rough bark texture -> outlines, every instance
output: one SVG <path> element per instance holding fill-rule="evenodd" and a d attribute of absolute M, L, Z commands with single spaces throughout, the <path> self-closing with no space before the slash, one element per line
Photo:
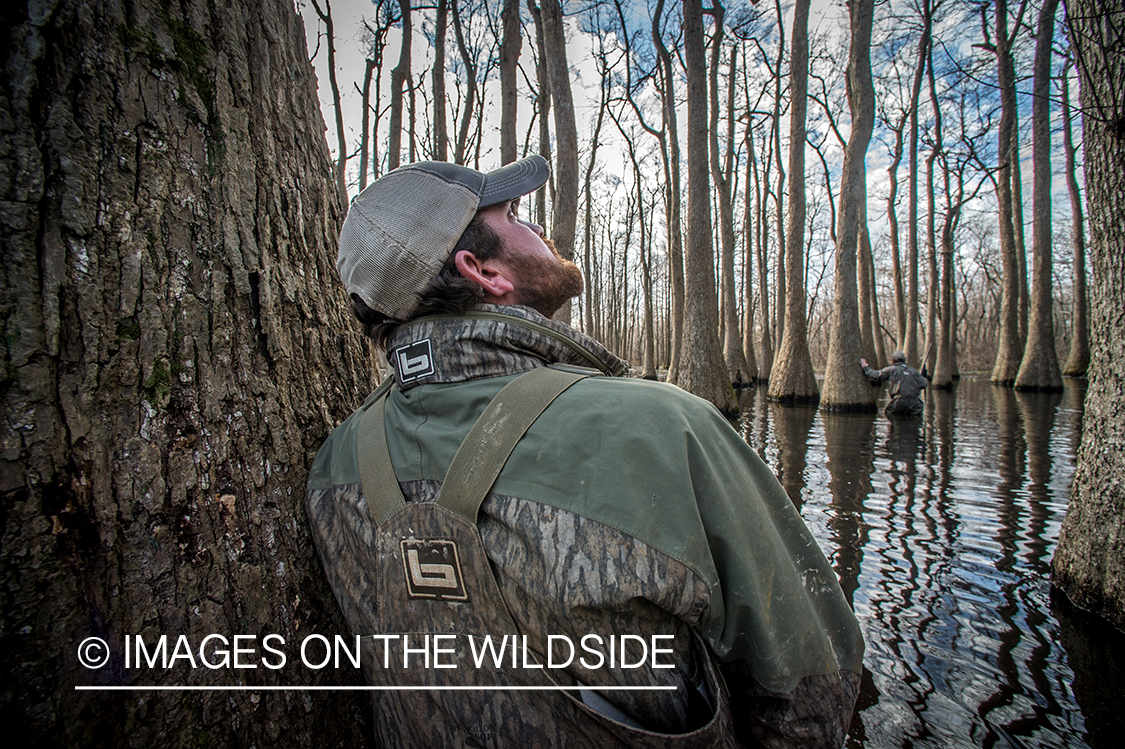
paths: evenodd
<path fill-rule="evenodd" d="M 808 32 L 809 0 L 797 0 L 795 4 L 792 40 L 790 96 L 791 100 L 790 123 L 789 182 L 790 203 L 788 221 L 786 272 L 787 300 L 782 338 L 771 373 L 767 394 L 770 399 L 786 403 L 813 403 L 820 399 L 808 345 L 804 277 L 804 233 L 806 216 L 804 150 L 806 130 L 808 62 Z"/>
<path fill-rule="evenodd" d="M 1053 563 L 1054 580 L 1078 605 L 1101 614 L 1120 628 L 1125 628 L 1125 449 L 1125 373 L 1121 367 L 1125 357 L 1125 269 L 1125 225 L 1119 220 L 1125 208 L 1125 103 L 1122 99 L 1121 81 L 1125 79 L 1125 1 L 1072 0 L 1066 4 L 1081 77 L 1081 99 L 1084 109 L 1085 174 L 1087 190 L 1092 268 L 1090 293 L 1092 354 L 1082 431 L 1072 495 Z"/>
<path fill-rule="evenodd" d="M 700 0 L 684 0 L 684 47 L 686 67 L 688 192 L 687 197 L 687 238 L 685 250 L 685 280 L 686 302 L 684 319 L 683 352 L 677 384 L 692 393 L 711 402 L 723 413 L 732 414 L 738 411 L 737 400 L 727 375 L 718 337 L 718 308 L 715 290 L 714 254 L 712 244 L 708 148 L 707 67 Z"/>
<path fill-rule="evenodd" d="M 307 634 L 345 631 L 309 538 L 301 500 L 310 457 L 330 428 L 355 407 L 372 384 L 374 356 L 353 328 L 333 264 L 342 212 L 301 24 L 288 0 L 163 3 L 152 1 L 77 0 L 3 7 L 7 73 L 0 83 L 0 222 L 4 364 L 0 434 L 0 715 L 25 746 L 360 746 L 366 743 L 356 716 L 368 712 L 363 697 L 315 692 L 115 693 L 75 691 L 75 685 L 360 684 L 358 669 L 313 671 L 300 665 L 299 642 Z M 271 632 L 284 638 L 289 664 L 279 670 L 220 668 L 124 668 L 124 637 L 143 635 L 151 647 L 160 635 L 186 635 L 195 648 L 207 634 L 257 636 L 256 663 Z M 78 646 L 89 636 L 107 641 L 110 661 L 95 671 L 78 664 Z"/>
<path fill-rule="evenodd" d="M 1040 10 L 1034 66 L 1033 139 L 1033 281 L 1027 339 L 1023 359 L 1013 386 L 1022 390 L 1062 390 L 1062 381 L 1055 344 L 1052 305 L 1052 248 L 1050 136 L 1050 101 L 1052 44 L 1054 35 L 1054 16 L 1060 0 L 1045 0 Z"/>
<path fill-rule="evenodd" d="M 874 91 L 870 66 L 870 47 L 874 5 L 873 0 L 848 0 L 851 35 L 846 79 L 852 126 L 845 152 L 840 192 L 840 209 L 835 258 L 835 282 L 832 321 L 827 365 L 820 404 L 823 409 L 838 411 L 870 411 L 875 409 L 876 389 L 871 387 L 859 364 L 859 359 L 867 354 L 862 348 L 863 337 L 860 326 L 857 273 L 859 269 L 861 220 L 866 221 L 865 203 L 867 198 L 865 159 L 874 124 Z"/>

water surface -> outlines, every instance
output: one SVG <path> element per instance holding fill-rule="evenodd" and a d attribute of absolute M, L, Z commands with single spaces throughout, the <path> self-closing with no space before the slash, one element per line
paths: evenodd
<path fill-rule="evenodd" d="M 1062 394 L 1023 394 L 982 381 L 961 380 L 953 392 L 928 392 L 924 418 L 891 423 L 881 414 L 829 414 L 808 408 L 783 407 L 765 401 L 763 388 L 743 393 L 739 431 L 774 469 L 832 563 L 859 619 L 867 645 L 862 688 L 848 747 L 1120 747 L 1125 731 L 1125 635 L 1072 607 L 1049 588 L 1050 563 L 1066 509 L 1081 426 L 1084 381 L 1068 381 Z"/>

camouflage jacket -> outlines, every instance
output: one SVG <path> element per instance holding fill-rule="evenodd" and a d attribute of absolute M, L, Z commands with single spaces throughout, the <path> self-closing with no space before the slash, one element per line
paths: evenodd
<path fill-rule="evenodd" d="M 920 401 L 920 393 L 929 384 L 929 379 L 918 371 L 904 363 L 891 365 L 879 370 L 875 370 L 869 367 L 863 367 L 864 374 L 873 381 L 889 381 L 888 389 L 892 400 L 915 400 Z"/>
<path fill-rule="evenodd" d="M 386 445 L 407 509 L 377 527 L 365 501 L 356 446 L 362 409 L 337 428 L 317 454 L 305 498 L 313 535 L 334 592 L 353 634 L 362 635 L 364 672 L 373 686 L 459 686 L 470 690 L 373 691 L 376 737 L 387 746 L 842 746 L 857 694 L 863 647 L 858 625 L 825 558 L 773 474 L 711 405 L 672 386 L 619 377 L 626 365 L 590 338 L 525 308 L 485 306 L 468 318 L 430 318 L 400 327 L 387 346 L 397 384 L 385 401 Z M 431 504 L 463 438 L 498 391 L 522 372 L 553 363 L 589 367 L 607 374 L 582 380 L 560 395 L 527 430 L 487 494 L 474 529 L 453 522 Z M 444 650 L 423 651 L 424 636 L 439 634 Z M 411 588 L 428 580 L 447 592 Z M 417 538 L 439 539 L 425 548 Z"/>

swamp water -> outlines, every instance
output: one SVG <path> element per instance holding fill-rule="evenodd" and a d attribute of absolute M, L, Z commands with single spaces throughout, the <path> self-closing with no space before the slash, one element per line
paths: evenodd
<path fill-rule="evenodd" d="M 832 564 L 859 619 L 866 642 L 864 679 L 847 747 L 1125 747 L 1125 634 L 1075 609 L 1049 588 L 1050 564 L 1067 506 L 1081 427 L 1084 381 L 1068 381 L 1062 394 L 1027 394 L 964 378 L 952 392 L 926 392 L 926 415 L 914 421 L 890 423 L 882 414 L 834 414 L 767 403 L 763 388 L 743 392 L 739 431 L 776 472 Z"/>

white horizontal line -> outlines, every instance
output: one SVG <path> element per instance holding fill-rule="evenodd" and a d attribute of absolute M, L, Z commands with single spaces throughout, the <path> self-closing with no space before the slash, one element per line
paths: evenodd
<path fill-rule="evenodd" d="M 586 689 L 597 691 L 664 691 L 678 689 L 674 686 L 589 686 L 585 687 L 571 686 L 291 686 L 212 686 L 166 685 L 164 686 L 75 686 L 75 691 L 250 691 L 254 692 L 271 691 L 575 691 Z"/>

